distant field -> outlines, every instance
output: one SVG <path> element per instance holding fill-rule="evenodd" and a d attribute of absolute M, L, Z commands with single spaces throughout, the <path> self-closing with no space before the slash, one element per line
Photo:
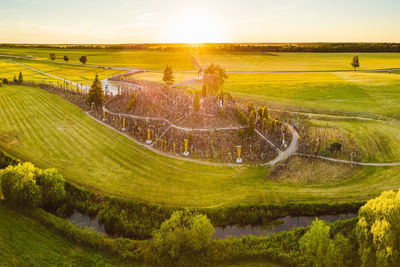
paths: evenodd
<path fill-rule="evenodd" d="M 5 207 L 3 203 L 0 203 L 0 266 L 7 266 L 83 266 L 113 266 L 119 264 L 106 256 L 87 248 L 81 247 L 55 233 L 51 232 L 37 222 L 23 215 Z"/>
<path fill-rule="evenodd" d="M 338 181 L 326 184 L 306 185 L 270 180 L 268 167 L 228 167 L 212 166 L 181 161 L 161 156 L 139 146 L 123 136 L 94 121 L 78 108 L 53 95 L 39 89 L 19 86 L 3 86 L 0 90 L 0 148 L 23 160 L 30 161 L 40 167 L 56 167 L 69 180 L 97 190 L 125 197 L 170 205 L 197 206 L 213 206 L 252 203 L 280 203 L 288 201 L 338 201 L 368 199 L 377 195 L 382 191 L 400 187 L 400 167 L 366 167 L 354 169 L 350 178 L 343 177 Z M 331 164 L 331 168 L 340 168 L 340 165 Z M 320 172 L 322 180 L 326 173 Z M 379 126 L 375 126 L 375 131 L 379 130 Z"/>
<path fill-rule="evenodd" d="M 127 67 L 157 70 L 163 70 L 167 64 L 171 65 L 175 70 L 195 70 L 191 62 L 190 54 L 179 52 L 164 52 L 144 50 L 102 50 L 80 49 L 17 49 L 0 49 L 0 54 L 26 56 L 32 56 L 33 59 L 50 60 L 49 55 L 51 53 L 56 53 L 56 62 L 63 62 L 63 56 L 68 55 L 70 59 L 69 63 L 80 64 L 79 57 L 83 55 L 87 56 L 88 60 L 87 64 L 117 67 Z"/>
<path fill-rule="evenodd" d="M 213 63 L 220 64 L 229 71 L 318 71 L 341 70 L 352 70 L 350 63 L 353 55 L 359 55 L 360 59 L 360 70 L 380 69 L 391 68 L 400 68 L 400 53 L 252 53 L 232 53 L 210 54 L 205 54 L 195 55 L 198 62 L 204 66 Z"/>
<path fill-rule="evenodd" d="M 221 64 L 228 71 L 319 71 L 342 70 L 351 70 L 350 62 L 353 55 L 359 55 L 361 65 L 360 70 L 395 68 L 400 68 L 400 53 L 269 53 L 247 52 L 232 52 L 200 54 L 196 53 L 147 50 L 104 50 L 82 49 L 40 49 L 18 48 L 0 48 L 0 54 L 24 56 L 31 56 L 35 59 L 49 60 L 49 53 L 55 53 L 57 58 L 55 61 L 59 62 L 63 62 L 63 56 L 68 55 L 70 59 L 70 63 L 80 64 L 79 57 L 85 54 L 88 58 L 88 64 L 117 67 L 130 67 L 142 68 L 152 70 L 163 70 L 167 64 L 172 65 L 173 69 L 178 70 L 195 70 L 190 57 L 194 56 L 199 63 L 203 66 L 213 63 Z"/>
<path fill-rule="evenodd" d="M 400 75 L 381 73 L 319 73 L 275 74 L 230 74 L 224 89 L 237 95 L 258 101 L 271 102 L 290 106 L 294 106 L 316 110 L 329 111 L 342 111 L 362 113 L 371 113 L 380 114 L 388 116 L 400 117 Z"/>

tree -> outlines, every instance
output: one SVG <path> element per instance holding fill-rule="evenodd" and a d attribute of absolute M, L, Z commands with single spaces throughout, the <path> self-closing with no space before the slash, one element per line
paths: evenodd
<path fill-rule="evenodd" d="M 64 60 L 67 64 L 69 60 L 69 57 L 66 55 L 64 55 Z"/>
<path fill-rule="evenodd" d="M 253 111 L 255 111 L 255 106 L 253 102 L 248 102 L 247 105 L 248 112 L 251 113 Z"/>
<path fill-rule="evenodd" d="M 57 170 L 53 168 L 54 169 L 45 169 L 47 170 L 36 169 L 36 178 L 37 184 L 41 187 L 42 197 L 42 204 L 45 209 L 52 211 L 56 211 L 60 206 L 64 200 L 66 195 L 65 186 L 65 181 L 63 177 Z"/>
<path fill-rule="evenodd" d="M 100 110 L 102 107 L 104 100 L 105 99 L 104 94 L 100 80 L 99 81 L 98 76 L 97 73 L 94 81 L 92 85 L 86 98 L 87 103 L 89 104 L 94 103 L 97 110 Z"/>
<path fill-rule="evenodd" d="M 19 74 L 18 82 L 19 84 L 23 83 L 23 76 L 21 71 Z"/>
<path fill-rule="evenodd" d="M 132 110 L 134 107 L 136 102 L 135 98 L 135 94 L 133 93 L 132 93 L 127 107 L 125 109 L 128 111 Z"/>
<path fill-rule="evenodd" d="M 14 74 L 13 82 L 16 83 L 18 83 L 18 80 Z"/>
<path fill-rule="evenodd" d="M 16 166 L 8 166 L 5 170 L 0 171 L 0 175 L 1 185 L 2 192 L 6 201 L 18 207 L 23 208 L 34 208 L 39 206 L 41 202 L 41 191 L 39 187 L 36 182 L 35 172 L 35 168 L 32 163 L 26 162 L 28 163 L 19 164 Z"/>
<path fill-rule="evenodd" d="M 205 84 L 203 84 L 202 89 L 202 97 L 206 97 L 207 95 L 207 88 Z"/>
<path fill-rule="evenodd" d="M 356 230 L 359 247 L 359 251 L 362 263 L 365 266 L 397 266 L 400 261 L 400 191 L 388 191 L 382 193 L 378 198 L 370 200 L 363 206 L 359 209 L 359 220 L 357 224 Z"/>
<path fill-rule="evenodd" d="M 252 110 L 249 116 L 249 134 L 250 136 L 254 136 L 255 132 L 255 126 L 256 114 L 255 110 Z"/>
<path fill-rule="evenodd" d="M 194 96 L 194 100 L 193 107 L 196 112 L 199 111 L 200 107 L 200 97 L 201 91 L 196 90 Z"/>
<path fill-rule="evenodd" d="M 360 67 L 359 57 L 357 56 L 353 56 L 351 63 L 350 62 L 351 66 L 355 69 L 353 70 L 356 71 L 356 68 Z"/>
<path fill-rule="evenodd" d="M 210 93 L 216 95 L 223 90 L 223 85 L 228 76 L 224 68 L 223 68 L 218 65 L 210 64 L 204 71 L 204 76 L 203 81 Z"/>
<path fill-rule="evenodd" d="M 305 263 L 309 266 L 323 266 L 325 265 L 330 239 L 330 227 L 323 221 L 315 219 L 312 224 L 309 231 L 299 240 L 299 249 Z"/>
<path fill-rule="evenodd" d="M 169 87 L 173 85 L 175 81 L 175 79 L 172 68 L 171 66 L 167 65 L 164 71 L 163 76 L 163 80 L 166 86 Z"/>
<path fill-rule="evenodd" d="M 169 219 L 162 223 L 160 229 L 155 231 L 153 234 L 152 248 L 157 256 L 157 262 L 164 264 L 172 264 L 181 265 L 204 258 L 204 253 L 210 243 L 212 235 L 214 234 L 214 228 L 209 219 L 205 215 L 197 213 L 193 211 L 184 210 L 174 212 Z"/>
<path fill-rule="evenodd" d="M 86 64 L 88 60 L 87 61 L 87 56 L 81 56 L 79 59 L 79 60 L 82 64 Z"/>
<path fill-rule="evenodd" d="M 50 53 L 50 58 L 53 62 L 56 58 L 56 55 L 54 53 Z"/>

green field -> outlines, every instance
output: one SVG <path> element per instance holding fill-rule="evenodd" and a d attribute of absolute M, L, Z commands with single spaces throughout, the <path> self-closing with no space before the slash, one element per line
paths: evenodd
<path fill-rule="evenodd" d="M 198 62 L 203 66 L 213 63 L 222 65 L 229 71 L 321 71 L 344 70 L 352 70 L 350 63 L 353 55 L 359 55 L 360 59 L 360 70 L 384 69 L 389 68 L 400 68 L 400 53 L 250 53 L 252 52 L 242 53 L 237 52 L 235 53 L 203 54 L 195 55 Z"/>
<path fill-rule="evenodd" d="M 394 68 L 400 68 L 400 53 L 282 53 L 284 52 L 274 53 L 242 52 L 200 53 L 202 54 L 178 51 L 177 52 L 167 51 L 145 50 L 111 50 L 107 49 L 103 50 L 87 49 L 47 49 L 25 48 L 0 48 L 0 55 L 5 55 L 28 56 L 34 59 L 49 60 L 49 53 L 56 53 L 56 62 L 63 62 L 63 56 L 68 55 L 70 59 L 70 63 L 80 64 L 79 57 L 85 54 L 88 58 L 88 64 L 115 67 L 123 67 L 142 68 L 152 70 L 163 70 L 167 64 L 172 65 L 173 69 L 178 70 L 195 70 L 190 57 L 194 56 L 199 63 L 203 66 L 213 63 L 220 64 L 228 71 L 319 71 L 342 70 L 351 70 L 350 62 L 353 55 L 359 55 L 361 65 L 360 70 L 364 70 Z"/>
<path fill-rule="evenodd" d="M 50 60 L 49 55 L 51 53 L 56 53 L 56 62 L 63 62 L 63 56 L 68 55 L 70 60 L 69 63 L 76 64 L 81 64 L 79 61 L 79 57 L 83 55 L 87 56 L 88 60 L 87 64 L 115 67 L 127 67 L 148 69 L 155 70 L 163 70 L 167 64 L 171 65 L 176 70 L 195 70 L 191 62 L 190 54 L 179 52 L 166 52 L 143 50 L 104 50 L 82 49 L 28 49 L 2 48 L 0 51 L 0 55 L 32 56 L 33 59 Z"/>
<path fill-rule="evenodd" d="M 163 73 L 157 72 L 146 72 L 137 74 L 129 76 L 131 77 L 138 80 L 145 80 L 154 82 L 163 83 Z M 174 73 L 175 81 L 175 83 L 179 83 L 190 80 L 197 79 L 199 75 L 195 72 L 191 72 L 187 73 L 183 72 L 177 72 L 179 73 Z"/>
<path fill-rule="evenodd" d="M 69 180 L 100 191 L 129 198 L 171 205 L 194 206 L 203 206 L 233 205 L 248 203 L 280 203 L 288 201 L 338 201 L 368 199 L 377 195 L 382 191 L 400 187 L 399 171 L 400 167 L 365 167 L 357 169 L 350 178 L 344 177 L 336 183 L 320 185 L 301 185 L 284 182 L 275 182 L 269 179 L 267 167 L 224 167 L 204 165 L 167 158 L 154 153 L 137 145 L 125 137 L 91 119 L 81 110 L 69 103 L 40 89 L 17 86 L 3 86 L 0 90 L 0 148 L 23 160 L 31 161 L 39 167 L 56 167 Z"/>
<path fill-rule="evenodd" d="M 112 266 L 118 263 L 104 255 L 87 248 L 81 247 L 66 239 L 48 230 L 37 222 L 17 212 L 5 207 L 0 201 L 0 266 L 88 266 Z"/>
<path fill-rule="evenodd" d="M 317 112 L 338 111 L 343 111 L 355 113 L 362 113 L 362 115 L 377 114 L 396 117 L 400 117 L 400 75 L 383 73 L 324 73 L 256 74 L 230 74 L 224 89 L 238 96 L 262 102 L 266 102 L 288 106 L 297 107 L 303 110 L 312 110 Z"/>

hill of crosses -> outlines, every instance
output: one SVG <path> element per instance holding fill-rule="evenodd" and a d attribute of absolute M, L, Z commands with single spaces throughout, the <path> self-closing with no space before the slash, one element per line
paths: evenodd
<path fill-rule="evenodd" d="M 124 131 L 138 141 L 162 153 L 167 153 L 171 155 L 224 163 L 267 163 L 278 156 L 278 151 L 283 150 L 291 140 L 291 133 L 287 125 L 279 121 L 276 114 L 270 112 L 267 107 L 256 107 L 251 103 L 244 105 L 239 104 L 231 95 L 214 85 L 212 77 L 203 76 L 205 83 L 201 90 L 193 90 L 186 87 L 176 87 L 154 82 L 137 80 L 127 75 L 120 75 L 109 78 L 119 84 L 132 84 L 128 88 L 118 87 L 118 92 L 113 94 L 106 90 L 104 104 L 100 107 L 91 106 L 90 114 L 94 116 L 117 129 Z"/>

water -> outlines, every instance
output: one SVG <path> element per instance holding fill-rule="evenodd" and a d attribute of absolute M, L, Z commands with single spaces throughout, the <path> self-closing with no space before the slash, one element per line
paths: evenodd
<path fill-rule="evenodd" d="M 357 216 L 357 213 L 346 213 L 348 214 L 313 216 L 287 216 L 274 221 L 270 226 L 255 226 L 247 225 L 242 227 L 240 226 L 232 225 L 225 227 L 215 227 L 215 232 L 212 239 L 223 239 L 230 236 L 237 237 L 242 237 L 247 235 L 262 236 L 266 236 L 283 231 L 287 231 L 297 227 L 305 227 L 310 226 L 313 221 L 318 218 L 327 222 L 334 222 L 338 220 L 343 220 L 353 218 Z M 93 218 L 79 212 L 75 211 L 68 220 L 74 225 L 78 227 L 87 229 L 106 235 L 105 227 L 99 223 L 97 216 Z"/>
<path fill-rule="evenodd" d="M 88 216 L 82 213 L 75 211 L 72 215 L 68 220 L 74 225 L 80 228 L 84 228 L 98 233 L 105 234 L 106 234 L 104 226 L 99 223 L 98 218 L 97 216 L 93 218 L 91 218 Z"/>
<path fill-rule="evenodd" d="M 266 236 L 283 231 L 287 231 L 292 229 L 296 227 L 306 227 L 310 225 L 316 218 L 329 222 L 334 222 L 338 220 L 343 220 L 352 218 L 358 215 L 355 213 L 346 213 L 348 214 L 334 215 L 310 216 L 286 216 L 277 220 L 283 222 L 278 225 L 266 227 L 267 226 L 255 226 L 247 225 L 243 227 L 234 225 L 232 225 L 225 227 L 215 227 L 215 232 L 212 238 L 215 239 L 222 239 L 226 238 L 230 236 L 236 237 L 240 237 L 248 235 L 261 236 Z"/>

